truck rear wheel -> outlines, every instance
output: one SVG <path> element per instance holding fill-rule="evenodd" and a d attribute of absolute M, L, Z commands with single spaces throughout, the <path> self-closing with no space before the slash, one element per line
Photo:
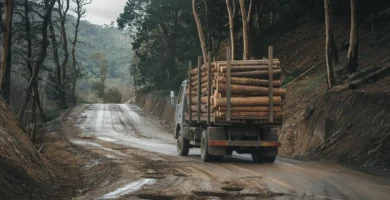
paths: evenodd
<path fill-rule="evenodd" d="M 208 146 L 208 137 L 207 133 L 208 134 L 206 130 L 205 129 L 202 133 L 201 142 L 201 158 L 203 162 L 211 162 L 213 161 L 213 157 L 210 153 L 209 155 Z"/>
<path fill-rule="evenodd" d="M 177 151 L 180 156 L 187 156 L 189 152 L 190 144 L 189 140 L 185 139 L 182 135 L 181 130 L 178 131 L 177 147 Z"/>
<path fill-rule="evenodd" d="M 262 156 L 260 151 L 255 151 L 251 153 L 253 161 L 259 163 L 263 162 L 268 163 L 274 163 L 276 159 L 276 156 Z"/>
<path fill-rule="evenodd" d="M 213 161 L 216 162 L 222 162 L 224 158 L 223 154 L 222 156 L 213 156 Z"/>
<path fill-rule="evenodd" d="M 253 161 L 259 163 L 263 161 L 262 158 L 261 153 L 259 151 L 255 151 L 251 153 L 252 159 Z"/>
<path fill-rule="evenodd" d="M 263 156 L 262 158 L 264 162 L 269 163 L 274 163 L 276 159 L 276 156 Z"/>

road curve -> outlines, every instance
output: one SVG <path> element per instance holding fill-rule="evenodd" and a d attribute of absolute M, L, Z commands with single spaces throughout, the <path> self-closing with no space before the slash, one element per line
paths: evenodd
<path fill-rule="evenodd" d="M 226 157 L 223 163 L 214 164 L 211 168 L 209 164 L 204 164 L 208 168 L 205 168 L 203 173 L 212 174 L 216 176 L 227 176 L 242 173 L 263 177 L 268 188 L 271 188 L 275 192 L 291 193 L 295 196 L 306 197 L 309 199 L 388 199 L 390 196 L 390 180 L 369 175 L 334 164 L 328 164 L 313 162 L 286 161 L 279 159 L 273 164 L 260 164 L 251 162 L 250 156 L 235 155 L 230 157 Z M 100 140 L 157 153 L 176 157 L 176 142 L 173 138 L 172 133 L 168 133 L 158 122 L 147 115 L 138 107 L 134 105 L 120 104 L 93 104 L 86 107 L 83 113 L 79 116 L 77 125 L 81 128 L 83 137 L 93 137 Z M 191 149 L 188 158 L 198 163 L 200 162 L 199 155 L 200 149 Z"/>

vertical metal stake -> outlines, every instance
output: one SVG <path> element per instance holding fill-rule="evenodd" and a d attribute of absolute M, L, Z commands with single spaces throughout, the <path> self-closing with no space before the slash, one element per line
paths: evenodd
<path fill-rule="evenodd" d="M 201 73 L 202 60 L 203 60 L 201 56 L 199 56 L 198 59 L 198 87 L 197 94 L 198 92 L 197 97 L 197 122 L 200 123 L 201 111 L 200 113 L 201 105 L 201 77 L 202 71 Z"/>
<path fill-rule="evenodd" d="M 189 79 L 188 77 L 189 82 L 187 87 L 189 92 L 189 99 L 187 100 L 188 104 L 188 112 L 186 113 L 189 113 L 189 121 L 191 124 L 192 118 L 192 108 L 191 110 L 192 102 L 192 72 L 191 74 L 192 68 L 192 62 L 190 59 L 189 64 L 189 68 L 188 75 Z"/>
<path fill-rule="evenodd" d="M 268 55 L 269 61 L 269 122 L 273 123 L 272 122 L 274 121 L 273 104 L 274 104 L 273 99 L 273 46 L 269 46 L 269 57 Z"/>
<path fill-rule="evenodd" d="M 207 76 L 208 76 L 207 82 L 208 84 L 207 91 L 207 124 L 210 124 L 211 120 L 211 107 L 210 109 L 211 103 L 211 65 L 212 53 L 210 50 L 208 53 Z"/>
<path fill-rule="evenodd" d="M 231 121 L 231 52 L 230 47 L 227 47 L 227 75 L 226 96 L 227 104 L 226 121 Z"/>

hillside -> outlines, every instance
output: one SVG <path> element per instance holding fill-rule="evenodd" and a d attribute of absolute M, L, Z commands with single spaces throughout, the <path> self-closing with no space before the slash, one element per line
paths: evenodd
<path fill-rule="evenodd" d="M 4 102 L 0 99 L 0 182 L 2 186 L 0 188 L 0 194 L 2 194 L 2 199 L 36 199 L 40 198 L 49 199 L 55 197 L 55 191 L 47 188 L 54 188 L 56 185 L 56 178 L 53 174 L 52 169 L 47 160 L 40 155 L 34 145 L 30 141 L 27 136 L 19 126 L 15 119 L 15 117 Z"/>
<path fill-rule="evenodd" d="M 390 172 L 390 158 L 388 154 L 390 143 L 390 103 L 390 78 L 388 77 L 363 87 L 357 90 L 349 90 L 347 84 L 342 84 L 330 90 L 326 86 L 325 46 L 324 23 L 305 23 L 285 33 L 268 34 L 267 39 L 275 46 L 276 56 L 282 58 L 285 74 L 285 84 L 315 65 L 316 66 L 313 71 L 302 77 L 297 81 L 288 86 L 287 103 L 285 107 L 285 120 L 279 140 L 283 143 L 279 153 L 283 156 L 302 157 L 308 156 L 315 159 L 333 160 L 349 166 L 357 167 L 364 170 L 372 170 L 372 169 Z M 369 26 L 360 26 L 361 34 L 359 64 L 361 70 L 373 67 L 384 67 L 389 65 L 390 41 L 389 34 L 390 24 L 385 18 L 375 20 L 375 30 L 373 34 Z M 347 61 L 346 54 L 348 49 L 349 31 L 349 23 L 342 19 L 337 19 L 335 26 L 335 36 L 340 60 L 335 69 L 343 68 Z"/>
<path fill-rule="evenodd" d="M 120 90 L 124 96 L 124 100 L 130 91 L 128 86 L 132 85 L 132 81 L 129 70 L 132 56 L 132 49 L 130 41 L 130 37 L 125 31 L 121 31 L 112 26 L 103 26 L 92 24 L 87 21 L 81 21 L 80 26 L 80 38 L 78 39 L 82 42 L 78 45 L 77 53 L 79 65 L 82 66 L 84 77 L 78 82 L 78 95 L 84 100 L 90 102 L 96 102 L 96 97 L 92 90 L 91 90 L 93 83 L 100 81 L 100 69 L 94 56 L 96 53 L 102 53 L 107 61 L 107 73 L 106 78 L 107 84 L 107 88 L 116 88 Z M 67 25 L 68 29 L 68 35 L 73 33 L 73 27 L 70 20 Z"/>
<path fill-rule="evenodd" d="M 128 81 L 130 76 L 129 68 L 131 60 L 132 51 L 131 49 L 130 38 L 125 31 L 121 31 L 112 26 L 103 26 L 91 24 L 87 21 L 81 21 L 80 28 L 80 40 L 83 43 L 79 45 L 79 49 L 77 53 L 79 57 L 79 61 L 85 70 L 89 72 L 88 77 L 95 78 L 100 77 L 100 69 L 96 65 L 93 58 L 94 54 L 100 52 L 104 54 L 108 62 L 108 78 L 119 79 L 123 81 Z M 68 34 L 72 34 L 73 30 L 72 26 L 68 24 Z"/>

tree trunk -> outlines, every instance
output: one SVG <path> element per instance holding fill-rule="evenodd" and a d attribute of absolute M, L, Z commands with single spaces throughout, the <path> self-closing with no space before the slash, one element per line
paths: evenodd
<path fill-rule="evenodd" d="M 235 50 L 235 43 L 234 26 L 234 21 L 232 7 L 230 1 L 231 0 L 226 0 L 227 7 L 229 20 L 230 37 L 231 49 L 231 59 L 234 60 Z"/>
<path fill-rule="evenodd" d="M 243 29 L 242 34 L 243 32 L 243 43 L 244 47 L 243 52 L 243 60 L 247 60 L 249 57 L 249 47 L 248 30 L 248 24 L 246 10 L 245 5 L 245 1 L 243 0 L 239 0 L 240 4 L 242 19 Z"/>
<path fill-rule="evenodd" d="M 11 74 L 12 56 L 12 35 L 13 21 L 14 7 L 16 6 L 12 6 L 11 17 L 9 42 L 10 41 L 8 45 L 9 46 L 8 49 L 9 49 L 7 61 L 6 74 L 5 82 L 0 91 L 4 91 L 2 93 L 2 97 L 6 103 L 10 104 L 10 96 Z"/>
<path fill-rule="evenodd" d="M 31 140 L 33 144 L 35 141 L 35 136 L 36 120 L 36 107 L 37 103 L 36 98 L 37 100 L 36 95 L 37 95 L 34 91 L 34 94 L 32 106 L 32 113 L 31 120 L 30 124 L 32 125 L 30 132 L 31 130 Z"/>
<path fill-rule="evenodd" d="M 356 0 L 350 0 L 351 8 L 351 22 L 350 39 L 350 43 L 348 53 L 348 62 L 346 66 L 345 71 L 347 73 L 353 73 L 357 71 L 358 67 L 358 53 L 359 45 L 357 39 L 356 17 Z"/>
<path fill-rule="evenodd" d="M 196 11 L 196 0 L 192 0 L 192 5 L 193 13 L 196 23 L 198 31 L 200 43 L 201 43 L 201 47 L 203 56 L 204 63 L 208 63 L 208 55 L 206 47 L 205 40 L 203 32 L 203 29 L 198 15 Z"/>
<path fill-rule="evenodd" d="M 2 29 L 3 29 L 3 44 L 2 58 L 0 72 L 0 93 L 2 98 L 6 100 L 9 99 L 9 86 L 10 76 L 9 78 L 10 72 L 10 65 L 8 64 L 9 60 L 8 56 L 10 55 L 11 32 L 12 22 L 12 16 L 13 0 L 5 0 L 4 3 L 5 7 L 4 8 L 4 21 Z"/>
<path fill-rule="evenodd" d="M 75 28 L 73 42 L 71 39 L 72 47 L 72 64 L 71 91 L 70 97 L 71 99 L 71 105 L 75 107 L 77 103 L 76 94 L 77 81 L 80 78 L 81 72 L 80 68 L 77 65 L 76 52 L 76 48 L 78 41 L 78 34 L 80 30 L 79 29 L 81 18 L 85 15 L 86 11 L 85 6 L 91 3 L 93 1 L 91 0 L 75 0 L 74 2 L 76 5 L 73 11 L 74 11 L 77 17 L 76 18 L 76 24 L 73 24 Z"/>
<path fill-rule="evenodd" d="M 46 7 L 45 13 L 43 16 L 43 18 L 41 30 L 42 40 L 39 49 L 39 53 L 37 57 L 37 59 L 34 63 L 34 67 L 32 75 L 29 81 L 29 82 L 26 93 L 26 99 L 18 113 L 18 117 L 19 121 L 21 121 L 24 113 L 30 100 L 33 88 L 34 85 L 37 80 L 38 75 L 40 71 L 40 67 L 41 67 L 45 59 L 47 54 L 47 50 L 49 43 L 47 37 L 47 33 L 49 22 L 54 5 L 56 1 L 55 0 L 51 0 L 50 3 L 46 1 L 45 2 L 45 9 Z"/>
<path fill-rule="evenodd" d="M 67 14 L 69 10 L 69 8 L 70 0 L 66 0 L 66 5 L 65 9 L 63 9 L 63 5 L 61 0 L 57 0 L 58 5 L 59 9 L 58 8 L 58 13 L 60 17 L 61 31 L 60 29 L 62 41 L 62 47 L 64 54 L 64 59 L 62 60 L 61 67 L 61 89 L 60 91 L 64 93 L 59 95 L 64 97 L 66 101 L 66 91 L 65 89 L 66 81 L 66 69 L 68 62 L 69 58 L 68 43 L 68 39 L 65 26 Z M 65 100 L 66 106 L 68 106 L 67 103 Z"/>
<path fill-rule="evenodd" d="M 41 104 L 40 101 L 38 86 L 38 84 L 37 82 L 34 86 L 33 91 L 34 89 L 34 99 L 35 103 L 39 110 L 41 117 L 44 122 L 47 120 L 46 116 L 44 112 Z"/>
<path fill-rule="evenodd" d="M 79 28 L 81 17 L 81 7 L 79 4 L 77 7 L 77 16 L 75 28 L 75 32 L 74 38 L 72 42 L 72 78 L 71 93 L 70 98 L 71 96 L 71 104 L 72 106 L 76 106 L 76 101 L 77 103 L 76 97 L 75 90 L 76 92 L 77 81 L 79 74 L 79 69 L 77 68 L 76 51 L 76 47 L 78 40 L 78 36 Z"/>
<path fill-rule="evenodd" d="M 56 39 L 55 32 L 52 19 L 50 19 L 49 28 L 53 54 L 54 62 L 56 66 L 56 88 L 58 97 L 60 104 L 60 108 L 62 109 L 66 109 L 67 107 L 67 105 L 65 91 L 63 90 L 61 78 L 62 74 L 61 66 L 59 60 L 58 48 Z"/>
<path fill-rule="evenodd" d="M 335 64 L 332 58 L 334 54 L 334 48 L 333 50 L 334 44 L 333 29 L 332 14 L 330 2 L 330 0 L 324 0 L 325 17 L 326 33 L 326 45 L 325 43 L 326 49 L 326 56 L 327 72 L 327 76 L 328 88 L 332 88 L 335 83 L 336 85 L 336 78 L 333 65 Z"/>
<path fill-rule="evenodd" d="M 208 0 L 203 0 L 205 11 L 205 22 L 206 26 L 205 27 L 207 31 L 206 30 L 207 40 L 206 38 L 207 51 L 212 51 L 213 53 L 213 55 L 215 55 L 213 49 L 213 35 L 211 29 L 209 17 L 210 15 L 208 7 Z"/>

